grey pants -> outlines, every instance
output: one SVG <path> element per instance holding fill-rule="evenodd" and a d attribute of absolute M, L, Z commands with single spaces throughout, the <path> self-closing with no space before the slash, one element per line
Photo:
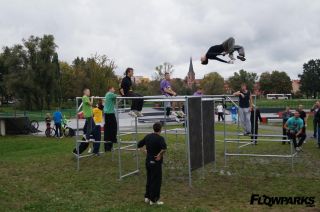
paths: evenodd
<path fill-rule="evenodd" d="M 239 120 L 241 125 L 246 133 L 251 133 L 251 124 L 250 117 L 251 115 L 250 108 L 239 108 Z"/>

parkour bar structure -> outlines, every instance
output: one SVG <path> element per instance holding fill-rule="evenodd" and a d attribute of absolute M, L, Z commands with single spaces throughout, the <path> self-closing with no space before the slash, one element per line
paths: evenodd
<path fill-rule="evenodd" d="M 214 122 L 214 98 L 208 98 L 192 96 L 178 96 L 169 98 L 164 96 L 146 96 L 142 97 L 117 97 L 115 107 L 115 116 L 116 114 L 118 132 L 117 137 L 117 145 L 112 152 L 118 152 L 118 158 L 119 178 L 120 180 L 126 177 L 139 173 L 140 169 L 139 164 L 139 151 L 137 146 L 138 142 L 138 130 L 138 118 L 134 118 L 135 124 L 133 132 L 123 132 L 120 127 L 121 121 L 119 114 L 120 108 L 120 101 L 136 99 L 143 99 L 150 102 L 184 102 L 186 115 L 184 120 L 186 152 L 188 163 L 188 176 L 189 186 L 192 186 L 192 171 L 201 168 L 204 170 L 204 166 L 209 163 L 215 162 L 215 149 Z M 127 173 L 124 173 L 123 168 L 123 152 L 128 150 L 134 151 L 135 157 L 135 169 Z M 77 169 L 80 170 L 80 159 L 89 155 L 79 155 L 79 144 L 87 141 L 80 140 L 79 119 L 77 115 L 76 143 L 77 157 Z M 134 135 L 132 140 L 122 140 L 122 136 L 131 134 Z M 82 97 L 76 97 L 76 106 L 78 112 L 80 110 L 79 101 Z M 166 125 L 166 114 L 164 114 L 164 125 L 165 137 L 167 132 Z M 92 141 L 94 142 L 105 143 L 102 138 L 101 141 Z M 93 97 L 96 99 L 102 99 L 105 97 Z M 177 135 L 179 130 L 170 130 L 175 131 Z M 211 113 L 213 115 L 207 115 Z M 215 165 L 214 163 L 213 170 Z"/>

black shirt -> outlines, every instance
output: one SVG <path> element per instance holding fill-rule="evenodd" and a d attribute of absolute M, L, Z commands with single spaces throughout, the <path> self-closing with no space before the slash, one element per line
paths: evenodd
<path fill-rule="evenodd" d="M 245 96 L 243 98 L 242 95 L 239 95 L 239 107 L 242 108 L 246 108 L 250 107 L 250 95 L 251 95 L 250 91 L 247 91 L 245 94 L 243 91 L 239 92 Z"/>
<path fill-rule="evenodd" d="M 304 126 L 305 124 L 306 112 L 302 110 L 300 112 L 299 110 L 300 117 L 303 121 Z"/>
<path fill-rule="evenodd" d="M 146 135 L 138 144 L 138 148 L 140 148 L 144 146 L 146 146 L 147 154 L 146 161 L 155 161 L 155 156 L 157 156 L 161 150 L 163 150 L 167 149 L 167 146 L 163 137 L 155 133 L 153 133 Z M 161 160 L 158 162 L 162 163 L 162 157 Z"/>
<path fill-rule="evenodd" d="M 125 96 L 127 96 L 130 90 L 131 90 L 132 82 L 130 77 L 126 76 L 122 79 L 121 85 L 121 89 L 122 87 Z"/>

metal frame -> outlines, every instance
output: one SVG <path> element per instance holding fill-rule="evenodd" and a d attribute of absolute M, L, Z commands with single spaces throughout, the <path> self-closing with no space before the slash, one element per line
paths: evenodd
<path fill-rule="evenodd" d="M 283 139 L 284 135 L 274 135 L 254 134 L 249 135 L 254 137 L 253 138 L 247 139 L 240 139 L 241 134 L 239 134 L 240 127 L 239 124 L 240 120 L 239 119 L 239 112 L 238 115 L 238 132 L 237 136 L 239 136 L 235 139 L 228 139 L 226 134 L 226 130 L 225 113 L 224 114 L 224 163 L 226 167 L 227 165 L 227 156 L 238 156 L 259 157 L 269 157 L 286 158 L 290 158 L 291 160 L 291 168 L 293 171 L 294 158 L 297 154 L 298 153 L 293 151 L 293 142 L 288 139 Z M 241 153 L 239 152 L 241 148 L 251 145 L 254 145 L 255 140 L 256 141 L 255 137 L 265 137 L 270 139 L 259 139 L 259 141 L 278 142 L 290 142 L 290 154 L 279 155 L 273 154 L 249 154 Z M 227 143 L 237 143 L 237 153 L 228 153 L 227 150 Z M 254 109 L 254 120 L 253 133 L 255 133 L 256 121 L 256 109 Z M 233 100 L 226 96 L 227 99 L 233 104 L 239 108 L 239 107 Z M 254 98 L 254 107 L 257 107 L 256 100 L 256 95 L 252 95 Z M 282 138 L 280 139 L 274 139 L 276 138 Z"/>
<path fill-rule="evenodd" d="M 150 101 L 157 101 L 161 100 L 163 102 L 168 101 L 172 102 L 176 101 L 187 102 L 188 98 L 193 98 L 196 96 L 178 96 L 169 98 L 164 96 L 144 96 L 142 97 L 117 97 L 115 107 L 115 114 L 117 121 L 117 132 L 118 144 L 116 148 L 118 151 L 118 160 L 119 176 L 119 180 L 132 175 L 136 174 L 140 172 L 139 161 L 139 151 L 137 146 L 138 142 L 138 134 L 146 132 L 138 132 L 138 118 L 135 118 L 134 132 L 120 132 L 120 124 L 119 113 L 121 113 L 119 107 L 119 103 L 121 100 L 144 99 Z M 171 129 L 167 130 L 166 127 L 167 126 L 166 119 L 164 123 L 165 137 L 168 133 L 166 132 L 175 131 L 177 141 L 177 134 L 185 135 L 186 149 L 186 155 L 188 162 L 188 172 L 189 186 L 192 187 L 192 179 L 191 164 L 189 135 L 188 122 L 189 122 L 188 115 L 184 120 L 185 124 L 184 133 L 178 133 L 178 129 Z M 136 160 L 136 169 L 128 173 L 123 173 L 122 155 L 122 151 L 134 151 Z M 79 155 L 79 143 L 86 142 L 79 139 L 79 119 L 77 114 L 76 119 L 77 125 L 76 134 L 75 139 L 76 137 L 76 149 L 78 154 L 77 159 L 77 170 L 81 169 L 80 168 L 80 158 L 88 157 L 92 155 Z M 207 95 L 201 97 L 201 105 L 202 101 L 211 100 L 221 100 L 225 99 L 225 95 Z M 133 141 L 122 141 L 121 136 L 130 135 L 130 134 L 134 135 Z M 81 105 L 78 108 L 78 100 L 83 97 L 76 97 L 76 109 L 77 113 L 80 111 Z M 187 104 L 185 104 L 185 109 L 187 115 L 188 113 L 189 109 Z M 105 141 L 95 141 L 92 143 L 105 143 Z M 115 147 L 113 147 L 112 154 L 112 158 L 114 157 Z M 101 99 L 105 97 L 94 97 L 94 99 Z M 164 117 L 166 118 L 166 110 L 164 110 Z M 214 171 L 215 169 L 216 159 L 215 157 L 214 166 Z M 204 174 L 204 160 L 202 163 Z M 216 156 L 216 148 L 214 148 L 215 154 Z M 202 116 L 201 118 L 201 123 L 203 123 Z M 201 108 L 201 116 L 202 114 L 202 106 Z"/>

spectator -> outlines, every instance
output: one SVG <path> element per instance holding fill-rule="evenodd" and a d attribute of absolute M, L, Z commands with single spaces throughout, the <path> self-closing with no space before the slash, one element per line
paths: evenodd
<path fill-rule="evenodd" d="M 317 131 L 317 143 L 319 150 L 320 148 L 320 110 L 319 108 L 315 114 L 314 119 L 316 121 Z M 319 101 L 317 101 L 318 106 L 320 109 Z"/>
<path fill-rule="evenodd" d="M 307 135 L 306 134 L 307 121 L 308 117 L 307 113 L 303 110 L 303 105 L 299 105 L 298 109 L 300 116 L 300 117 L 303 121 L 303 127 L 302 134 L 304 135 L 303 138 L 304 136 L 303 142 L 306 143 L 306 139 L 305 141 Z"/>
<path fill-rule="evenodd" d="M 236 124 L 237 122 L 238 109 L 237 106 L 233 105 L 231 108 L 231 112 L 232 122 Z"/>
<path fill-rule="evenodd" d="M 203 95 L 203 91 L 201 87 L 199 87 L 195 93 L 192 95 L 197 96 L 202 96 Z"/>
<path fill-rule="evenodd" d="M 58 138 L 62 138 L 62 133 L 61 126 L 63 117 L 61 112 L 60 111 L 58 107 L 57 110 L 53 113 L 53 117 L 55 128 L 55 136 Z"/>
<path fill-rule="evenodd" d="M 45 118 L 46 126 L 47 129 L 51 127 L 51 123 L 52 119 L 50 113 L 47 113 Z"/>
<path fill-rule="evenodd" d="M 304 126 L 303 121 L 300 117 L 300 113 L 298 109 L 294 114 L 294 117 L 289 118 L 285 124 L 284 127 L 287 131 L 288 133 L 288 138 L 292 140 L 296 151 L 301 151 L 302 149 L 301 147 L 306 136 L 305 135 L 303 132 L 303 128 Z M 297 138 L 299 139 L 298 144 L 297 142 Z"/>
<path fill-rule="evenodd" d="M 285 127 L 284 126 L 288 119 L 293 116 L 292 112 L 290 112 L 290 107 L 287 106 L 284 112 L 282 112 L 282 118 L 283 122 L 282 126 L 283 132 L 283 140 L 286 140 L 287 138 L 287 131 Z M 285 141 L 283 141 L 282 144 L 285 144 Z M 290 143 L 289 141 L 288 143 Z"/>
<path fill-rule="evenodd" d="M 252 133 L 251 139 L 254 139 L 251 141 L 255 144 L 257 144 L 258 132 L 258 121 L 262 122 L 262 119 L 261 114 L 259 108 L 254 105 L 253 104 L 253 109 L 251 111 L 251 115 L 250 119 L 251 123 L 251 135 Z"/>
<path fill-rule="evenodd" d="M 218 103 L 217 107 L 218 119 L 219 123 L 221 119 L 223 122 L 224 120 L 224 109 L 222 104 L 220 103 Z"/>
<path fill-rule="evenodd" d="M 116 102 L 116 97 L 118 96 L 114 93 L 115 91 L 114 87 L 110 86 L 108 89 L 108 91 L 105 96 L 105 102 L 104 113 L 105 119 L 104 134 L 105 146 L 105 151 L 111 151 L 113 146 L 113 143 L 117 143 L 117 121 L 116 119 L 114 106 Z"/>
<path fill-rule="evenodd" d="M 313 138 L 317 138 L 318 122 L 315 117 L 316 117 L 316 114 L 319 109 L 320 105 L 320 102 L 318 101 L 316 101 L 315 105 L 311 108 L 311 112 L 313 112 Z"/>

